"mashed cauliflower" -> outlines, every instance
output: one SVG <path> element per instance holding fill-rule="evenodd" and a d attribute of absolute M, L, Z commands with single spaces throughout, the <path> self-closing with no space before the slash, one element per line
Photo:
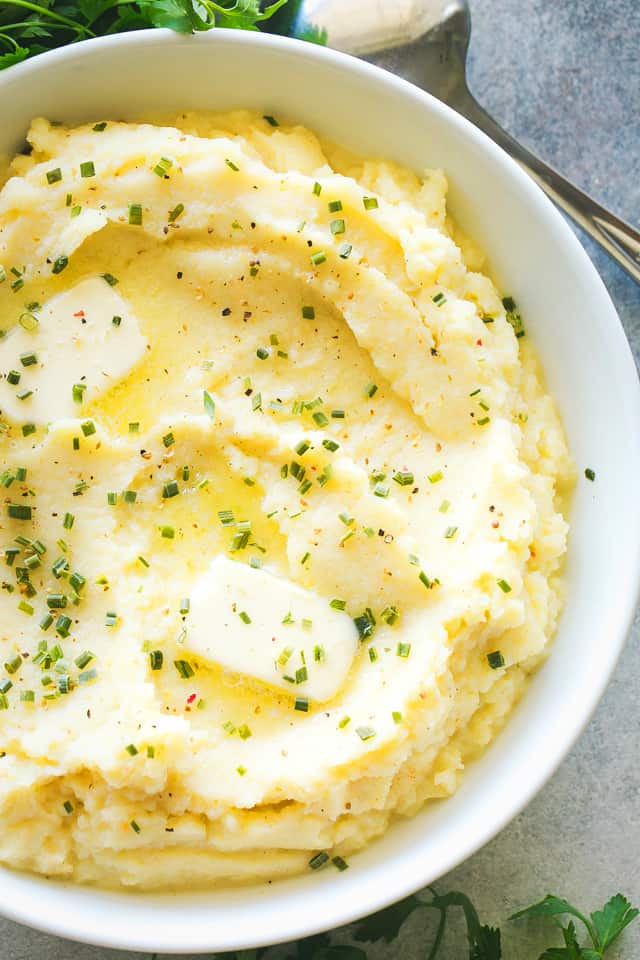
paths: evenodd
<path fill-rule="evenodd" d="M 558 415 L 543 387 L 515 305 L 479 272 L 481 256 L 446 219 L 446 177 L 433 169 L 420 177 L 391 163 L 357 158 L 298 127 L 243 112 L 221 116 L 184 114 L 164 124 L 101 122 L 71 129 L 38 118 L 30 131 L 31 154 L 14 159 L 0 195 L 0 401 L 2 472 L 0 631 L 0 861 L 16 867 L 103 885 L 189 886 L 274 877 L 342 862 L 401 816 L 454 791 L 468 761 L 492 740 L 549 648 L 560 610 L 567 525 L 560 511 L 573 473 Z"/>

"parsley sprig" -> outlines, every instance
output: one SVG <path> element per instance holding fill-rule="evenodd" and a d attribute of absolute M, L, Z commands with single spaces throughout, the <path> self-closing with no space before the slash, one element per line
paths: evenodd
<path fill-rule="evenodd" d="M 218 0 L 89 0 L 42 0 L 36 3 L 29 0 L 5 0 L 0 6 L 0 70 L 40 53 L 71 43 L 99 36 L 154 27 L 171 29 L 183 33 L 203 32 L 219 27 L 268 32 L 294 36 L 319 43 L 326 43 L 326 34 L 311 26 L 297 27 L 302 0 Z"/>
<path fill-rule="evenodd" d="M 463 893 L 455 891 L 440 895 L 430 886 L 431 900 L 415 894 L 361 921 L 355 927 L 351 939 L 361 943 L 390 943 L 396 939 L 408 918 L 418 911 L 436 911 L 439 916 L 435 934 L 422 953 L 415 954 L 429 960 L 453 955 L 442 950 L 449 909 L 461 908 L 466 922 L 469 960 L 503 960 L 500 929 L 482 924 L 470 899 Z M 639 913 L 622 894 L 617 893 L 602 908 L 587 917 L 565 899 L 552 895 L 514 914 L 509 920 L 533 917 L 551 917 L 561 931 L 564 945 L 548 947 L 537 960 L 602 960 L 610 947 Z M 285 960 L 367 960 L 367 950 L 353 944 L 333 944 L 330 934 L 320 934 L 291 945 Z M 269 954 L 270 947 L 217 956 L 214 960 L 259 960 Z M 565 916 L 574 917 L 584 927 L 590 944 L 581 946 L 573 919 L 565 927 L 559 919 Z M 462 954 L 456 953 L 456 959 L 462 960 Z M 526 960 L 519 953 L 518 960 Z"/>

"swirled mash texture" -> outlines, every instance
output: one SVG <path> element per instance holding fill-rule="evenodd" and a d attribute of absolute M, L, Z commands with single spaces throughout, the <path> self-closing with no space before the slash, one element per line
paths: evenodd
<path fill-rule="evenodd" d="M 435 169 L 417 175 L 390 162 L 356 157 L 299 126 L 241 111 L 222 116 L 185 114 L 160 123 L 99 122 L 73 128 L 36 119 L 28 136 L 32 151 L 13 160 L 0 193 L 0 401 L 2 472 L 0 631 L 0 860 L 16 867 L 93 883 L 144 888 L 207 885 L 289 875 L 353 853 L 402 817 L 454 792 L 465 767 L 496 735 L 551 643 L 562 602 L 561 567 L 568 529 L 561 511 L 573 468 L 554 403 L 545 390 L 515 306 L 481 271 L 482 255 L 447 218 L 445 175 Z"/>

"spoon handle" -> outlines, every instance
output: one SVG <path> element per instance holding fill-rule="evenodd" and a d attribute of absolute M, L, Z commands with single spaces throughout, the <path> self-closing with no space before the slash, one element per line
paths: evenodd
<path fill-rule="evenodd" d="M 629 224 L 615 215 L 573 184 L 508 134 L 477 102 L 468 90 L 463 90 L 452 105 L 488 135 L 524 168 L 555 203 L 615 259 L 617 263 L 631 275 L 636 282 L 640 283 L 640 232 Z"/>

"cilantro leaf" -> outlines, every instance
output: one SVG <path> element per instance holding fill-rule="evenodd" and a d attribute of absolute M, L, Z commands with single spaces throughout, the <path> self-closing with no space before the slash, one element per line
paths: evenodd
<path fill-rule="evenodd" d="M 190 33 L 194 30 L 193 9 L 189 0 L 140 0 L 138 5 L 141 12 L 151 26 L 161 28 L 168 28 L 180 33 Z"/>
<path fill-rule="evenodd" d="M 359 923 L 354 934 L 354 939 L 360 942 L 376 942 L 382 940 L 388 943 L 395 939 L 406 919 L 417 909 L 424 907 L 426 903 L 415 896 L 412 896 L 366 918 Z"/>
<path fill-rule="evenodd" d="M 525 917 L 538 916 L 542 916 L 555 917 L 566 914 L 572 915 L 581 921 L 585 926 L 595 944 L 595 940 L 593 936 L 593 930 L 589 921 L 583 914 L 567 901 L 552 894 L 547 894 L 543 900 L 513 914 L 509 919 L 513 920 Z"/>
<path fill-rule="evenodd" d="M 630 923 L 637 917 L 640 911 L 632 905 L 622 894 L 618 893 L 611 898 L 600 910 L 595 912 L 590 915 L 593 926 L 597 936 L 597 947 L 603 952 L 613 943 L 626 927 Z"/>
<path fill-rule="evenodd" d="M 24 60 L 28 57 L 30 52 L 27 48 L 17 45 L 14 49 L 6 53 L 0 54 L 0 70 L 18 63 Z"/>
<path fill-rule="evenodd" d="M 169 28 L 181 33 L 199 32 L 221 27 L 295 35 L 302 0 L 61 0 L 31 0 L 23 6 L 23 0 L 10 0 L 0 5 L 0 70 L 39 53 L 88 38 L 150 27 Z M 325 42 L 325 33 L 305 26 L 297 35 L 315 42 Z M 2 53 L 3 45 L 13 48 Z"/>
<path fill-rule="evenodd" d="M 501 960 L 502 956 L 501 943 L 501 936 L 499 928 L 493 928 L 481 924 L 477 912 L 468 897 L 459 891 L 453 891 L 448 894 L 441 896 L 436 895 L 427 905 L 441 910 L 446 909 L 451 906 L 460 906 L 463 910 L 467 926 L 467 936 L 470 949 L 469 960 Z"/>

